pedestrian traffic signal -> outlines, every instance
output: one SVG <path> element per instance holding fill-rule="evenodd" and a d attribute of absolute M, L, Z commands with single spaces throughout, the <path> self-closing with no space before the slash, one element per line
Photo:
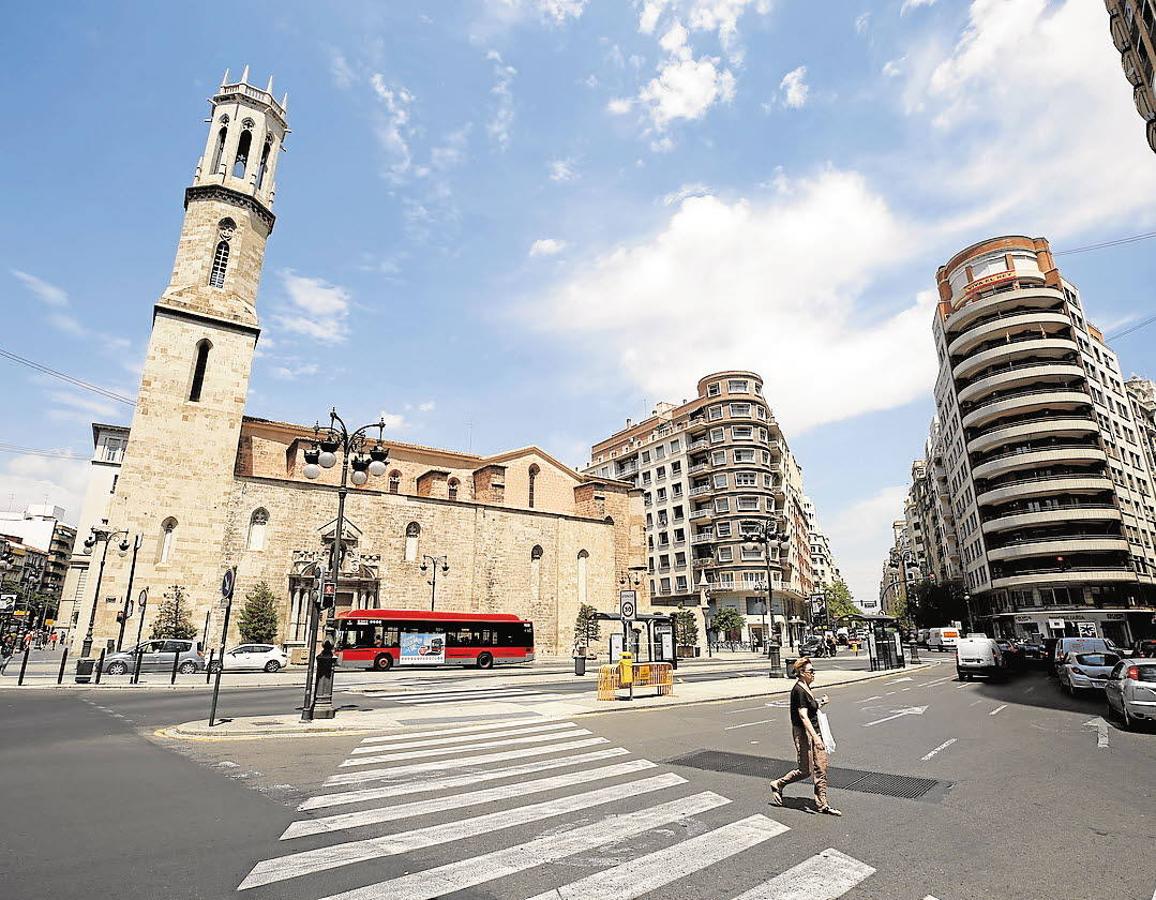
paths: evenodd
<path fill-rule="evenodd" d="M 323 585 L 321 596 L 320 605 L 320 609 L 329 609 L 334 608 L 335 604 L 336 586 L 335 582 L 329 581 L 325 581 Z"/>

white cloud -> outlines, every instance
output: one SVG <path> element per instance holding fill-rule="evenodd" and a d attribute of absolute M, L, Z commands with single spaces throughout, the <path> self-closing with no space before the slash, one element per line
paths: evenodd
<path fill-rule="evenodd" d="M 549 238 L 535 240 L 531 246 L 529 253 L 531 257 L 556 255 L 566 248 L 566 241 Z"/>
<path fill-rule="evenodd" d="M 285 269 L 279 273 L 290 304 L 274 314 L 274 320 L 279 327 L 286 331 L 313 339 L 325 344 L 343 343 L 348 337 L 348 325 L 347 321 L 351 297 L 344 288 L 331 284 L 321 279 L 297 275 L 293 270 Z"/>
<path fill-rule="evenodd" d="M 611 114 L 622 115 L 630 112 L 633 106 L 633 100 L 628 98 L 614 98 L 607 102 L 607 109 Z"/>
<path fill-rule="evenodd" d="M 493 69 L 495 81 L 490 93 L 496 99 L 494 111 L 487 126 L 487 132 L 503 151 L 508 147 L 510 140 L 510 133 L 515 115 L 513 95 L 511 85 L 518 70 L 504 62 L 500 54 L 494 50 L 490 50 L 485 57 L 494 63 Z"/>
<path fill-rule="evenodd" d="M 901 515 L 907 491 L 906 485 L 884 487 L 871 496 L 854 501 L 831 515 L 830 511 L 825 511 L 829 526 L 826 532 L 831 544 L 832 554 L 857 603 L 878 597 L 883 563 L 892 540 L 890 523 Z"/>
<path fill-rule="evenodd" d="M 320 373 L 320 366 L 314 363 L 302 364 L 296 364 L 288 363 L 281 365 L 275 366 L 271 371 L 274 377 L 280 380 L 296 380 L 302 378 L 314 377 Z"/>
<path fill-rule="evenodd" d="M 82 501 L 87 485 L 89 470 L 89 461 L 19 454 L 0 466 L 0 498 L 14 510 L 20 510 L 31 504 L 48 503 L 61 506 L 66 510 L 65 521 L 75 525 L 78 519 Z"/>
<path fill-rule="evenodd" d="M 902 75 L 902 64 L 905 58 L 901 57 L 887 61 L 882 68 L 881 72 L 885 77 L 892 78 Z"/>
<path fill-rule="evenodd" d="M 345 57 L 340 51 L 332 50 L 330 54 L 330 75 L 337 88 L 348 89 L 356 82 L 356 75 Z"/>
<path fill-rule="evenodd" d="M 855 19 L 854 27 L 857 34 L 863 34 L 868 31 L 870 24 L 870 12 L 864 12 Z"/>
<path fill-rule="evenodd" d="M 690 197 L 709 195 L 712 193 L 709 187 L 701 183 L 689 183 L 681 186 L 678 190 L 666 194 L 663 198 L 663 204 L 669 206 L 680 203 L 684 200 Z"/>
<path fill-rule="evenodd" d="M 650 81 L 641 91 L 638 98 L 648 109 L 653 126 L 661 130 L 677 119 L 695 120 L 701 118 L 718 101 L 729 102 L 734 97 L 735 81 L 731 72 L 718 66 L 719 60 L 714 57 L 703 57 L 699 59 L 687 58 L 670 59 L 660 67 L 658 76 Z"/>
<path fill-rule="evenodd" d="M 382 410 L 380 413 L 380 419 L 384 422 L 387 429 L 396 430 L 404 430 L 409 427 L 409 423 L 403 414 L 392 413 Z"/>
<path fill-rule="evenodd" d="M 419 412 L 426 413 L 433 412 L 436 408 L 436 402 L 431 400 L 429 401 L 425 401 L 418 404 L 417 408 Z"/>
<path fill-rule="evenodd" d="M 566 24 L 568 19 L 580 19 L 589 0 L 493 0 L 484 5 L 484 10 L 490 20 L 489 27 L 508 27 L 530 19 L 536 19 L 548 25 L 559 26 Z"/>
<path fill-rule="evenodd" d="M 70 337 L 82 339 L 100 347 L 104 352 L 119 356 L 123 366 L 131 371 L 140 365 L 139 360 L 131 355 L 131 343 L 127 338 L 91 329 L 70 312 L 71 302 L 67 291 L 34 275 L 11 268 L 10 273 L 47 307 L 46 319 L 53 328 Z"/>
<path fill-rule="evenodd" d="M 576 180 L 578 175 L 575 169 L 575 161 L 572 159 L 560 159 L 551 161 L 548 165 L 550 180 L 559 183 L 564 183 Z"/>
<path fill-rule="evenodd" d="M 434 147 L 430 153 L 430 166 L 435 169 L 443 171 L 456 167 L 465 162 L 469 135 L 472 127 L 468 124 L 448 134 L 441 145 Z"/>
<path fill-rule="evenodd" d="M 534 5 L 543 17 L 557 24 L 562 24 L 569 18 L 579 19 L 583 12 L 588 0 L 535 0 Z"/>
<path fill-rule="evenodd" d="M 913 10 L 922 7 L 929 7 L 935 4 L 938 0 L 904 0 L 900 12 L 900 16 L 904 15 Z M 1015 1 L 1020 3 L 1020 0 Z"/>
<path fill-rule="evenodd" d="M 564 340 L 576 341 L 604 367 L 650 396 L 680 396 L 707 370 L 744 367 L 764 373 L 768 399 L 790 435 L 829 422 L 896 406 L 927 395 L 933 382 L 935 362 L 928 327 L 935 299 L 932 290 L 911 299 L 905 309 L 881 315 L 862 309 L 862 293 L 876 277 L 908 260 L 911 248 L 921 246 L 918 228 L 899 219 L 857 173 L 829 170 L 797 183 L 784 183 L 785 191 L 769 201 L 728 203 L 710 195 L 686 198 L 655 237 L 615 247 L 534 302 L 541 326 Z M 734 317 L 717 316 L 722 301 Z"/>
<path fill-rule="evenodd" d="M 10 273 L 16 278 L 45 304 L 51 307 L 64 308 L 70 306 L 67 291 L 36 276 L 13 268 Z"/>
<path fill-rule="evenodd" d="M 409 143 L 412 128 L 410 121 L 414 97 L 405 87 L 389 85 L 381 73 L 374 73 L 370 79 L 371 87 L 385 109 L 379 114 L 375 129 L 378 141 L 391 159 L 387 174 L 393 182 L 400 181 L 409 174 L 412 166 L 412 154 Z"/>
<path fill-rule="evenodd" d="M 788 108 L 797 109 L 804 107 L 808 101 L 809 87 L 805 81 L 808 68 L 804 65 L 796 68 L 787 73 L 780 82 L 780 88 L 783 102 Z"/>

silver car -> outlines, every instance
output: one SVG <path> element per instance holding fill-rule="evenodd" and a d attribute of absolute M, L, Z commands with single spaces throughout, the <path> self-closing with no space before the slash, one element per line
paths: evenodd
<path fill-rule="evenodd" d="M 1132 659 L 1120 661 L 1112 670 L 1106 682 L 1105 689 L 1109 718 L 1118 713 L 1125 728 L 1130 728 L 1140 721 L 1156 722 L 1156 659 Z"/>
<path fill-rule="evenodd" d="M 1079 690 L 1104 690 L 1110 673 L 1120 661 L 1120 656 L 1110 652 L 1071 652 L 1066 655 L 1058 671 L 1060 685 L 1072 696 Z"/>
<path fill-rule="evenodd" d="M 171 672 L 175 660 L 179 674 L 192 674 L 205 669 L 205 660 L 193 640 L 174 639 L 144 641 L 139 646 L 141 662 L 140 672 Z M 108 675 L 124 675 L 134 671 L 138 647 L 134 646 L 121 651 L 106 655 L 103 672 Z"/>

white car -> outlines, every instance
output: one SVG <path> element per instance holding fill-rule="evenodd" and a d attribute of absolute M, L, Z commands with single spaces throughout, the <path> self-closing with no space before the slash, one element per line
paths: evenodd
<path fill-rule="evenodd" d="M 1156 659 L 1141 659 L 1120 660 L 1109 675 L 1105 687 L 1109 717 L 1118 713 L 1126 729 L 1142 721 L 1156 723 Z"/>
<path fill-rule="evenodd" d="M 1114 668 L 1120 661 L 1120 655 L 1108 652 L 1068 652 L 1060 666 L 1058 674 L 1060 686 L 1073 696 L 1080 690 L 1105 690 L 1107 680 Z"/>
<path fill-rule="evenodd" d="M 289 661 L 288 656 L 281 648 L 270 644 L 244 644 L 227 651 L 224 656 L 224 672 L 251 670 L 274 673 L 287 666 Z M 215 660 L 208 669 L 213 673 L 221 668 L 220 661 Z"/>

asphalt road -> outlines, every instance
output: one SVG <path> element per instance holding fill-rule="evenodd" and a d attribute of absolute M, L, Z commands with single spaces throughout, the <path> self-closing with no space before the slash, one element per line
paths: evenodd
<path fill-rule="evenodd" d="M 1030 674 L 1006 684 L 958 683 L 949 664 L 930 670 L 831 689 L 830 717 L 840 746 L 832 759 L 838 782 L 889 787 L 869 772 L 931 780 L 890 784 L 927 790 L 919 800 L 834 788 L 831 800 L 846 813 L 839 819 L 812 815 L 809 785 L 794 785 L 782 810 L 766 804 L 766 778 L 787 767 L 791 741 L 783 702 L 744 700 L 630 714 L 622 711 L 565 722 L 494 720 L 479 711 L 476 724 L 462 725 L 463 709 L 375 745 L 358 737 L 172 743 L 151 734 L 160 725 L 197 717 L 206 695 L 190 692 L 0 693 L 0 797 L 4 798 L 3 856 L 20 864 L 0 867 L 0 897 L 226 897 L 244 883 L 242 896 L 324 898 L 365 888 L 349 897 L 529 898 L 570 884 L 553 898 L 736 898 L 759 885 L 802 879 L 813 896 L 901 899 L 1045 898 L 1150 899 L 1156 889 L 1156 735 L 1099 727 L 1102 700 L 1065 698 L 1043 675 Z M 236 713 L 283 712 L 297 689 L 230 690 L 226 699 Z M 345 693 L 345 701 L 372 704 L 372 698 Z M 844 883 L 823 895 L 816 885 Z M 464 728 L 480 733 L 428 734 Z"/>

